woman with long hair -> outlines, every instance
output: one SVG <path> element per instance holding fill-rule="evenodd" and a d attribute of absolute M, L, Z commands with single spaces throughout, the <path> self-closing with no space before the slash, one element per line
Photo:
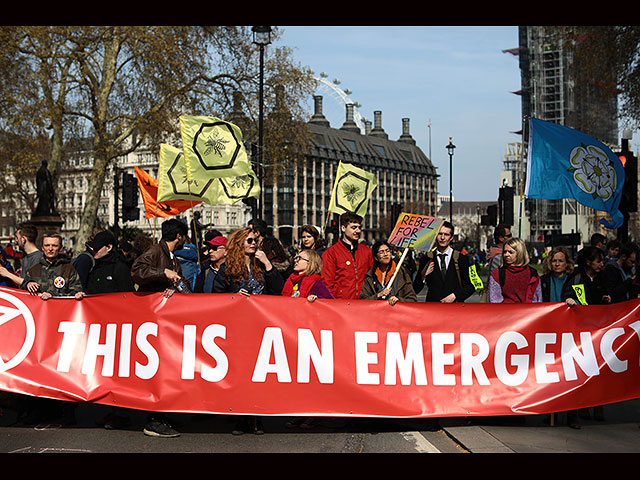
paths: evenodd
<path fill-rule="evenodd" d="M 305 225 L 301 227 L 301 250 L 309 249 L 313 249 L 321 256 L 326 248 L 319 232 L 313 225 Z"/>
<path fill-rule="evenodd" d="M 578 267 L 566 281 L 563 288 L 563 299 L 568 305 L 573 306 L 578 304 L 595 305 L 610 304 L 611 298 L 606 289 L 603 276 L 601 273 L 604 268 L 604 262 L 605 254 L 601 249 L 591 246 L 586 246 L 577 254 L 577 261 Z M 574 286 L 582 285 L 584 289 L 576 291 Z"/>
<path fill-rule="evenodd" d="M 333 299 L 334 297 L 321 280 L 322 262 L 321 257 L 313 250 L 303 250 L 294 257 L 293 272 L 286 281 L 282 291 L 282 296 L 307 298 L 311 303 L 318 298 Z"/>
<path fill-rule="evenodd" d="M 283 281 L 286 280 L 293 270 L 292 258 L 287 252 L 278 238 L 271 236 L 265 236 L 260 244 L 259 249 L 263 251 L 268 259 L 276 270 L 281 274 Z"/>
<path fill-rule="evenodd" d="M 283 280 L 280 274 L 273 266 L 263 251 L 258 248 L 254 231 L 249 227 L 244 227 L 234 232 L 230 237 L 227 243 L 227 254 L 225 262 L 220 267 L 214 281 L 213 293 L 240 293 L 244 295 L 261 294 L 280 295 L 283 285 Z"/>
<path fill-rule="evenodd" d="M 529 257 L 525 243 L 521 239 L 512 237 L 504 243 L 502 251 L 502 265 L 492 271 L 489 277 L 488 298 L 488 303 L 536 303 L 542 301 L 542 295 L 539 275 L 535 269 L 529 265 Z"/>
<path fill-rule="evenodd" d="M 374 261 L 374 265 L 365 276 L 363 286 L 360 294 L 360 298 L 366 300 L 375 300 L 386 299 L 392 307 L 399 301 L 417 301 L 417 296 L 413 287 L 411 278 L 408 272 L 401 265 L 399 268 L 393 257 L 392 247 L 387 240 L 379 240 L 372 246 L 372 253 Z M 391 278 L 393 278 L 397 270 L 397 274 L 393 284 L 388 287 Z"/>
<path fill-rule="evenodd" d="M 543 262 L 543 274 L 540 278 L 543 302 L 563 302 L 562 292 L 565 283 L 569 276 L 573 273 L 574 267 L 574 263 L 566 247 L 559 246 L 552 249 Z"/>
<path fill-rule="evenodd" d="M 280 295 L 283 285 L 283 281 L 281 275 L 273 266 L 263 251 L 258 248 L 256 231 L 249 227 L 244 227 L 234 232 L 228 240 L 226 246 L 227 254 L 225 262 L 221 264 L 214 280 L 213 293 L 239 293 L 247 296 L 258 294 Z M 249 418 L 239 418 L 231 434 L 239 435 L 251 429 L 256 434 L 264 433 L 262 425 L 258 418 L 253 416 Z"/>

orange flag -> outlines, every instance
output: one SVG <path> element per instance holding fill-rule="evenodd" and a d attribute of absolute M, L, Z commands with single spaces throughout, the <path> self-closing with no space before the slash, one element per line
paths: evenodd
<path fill-rule="evenodd" d="M 202 202 L 193 202 L 186 200 L 174 200 L 161 202 L 157 202 L 157 198 L 158 182 L 143 170 L 136 166 L 135 169 L 137 177 L 139 188 L 142 194 L 145 208 L 145 214 L 147 219 L 157 217 L 170 217 L 176 215 Z"/>

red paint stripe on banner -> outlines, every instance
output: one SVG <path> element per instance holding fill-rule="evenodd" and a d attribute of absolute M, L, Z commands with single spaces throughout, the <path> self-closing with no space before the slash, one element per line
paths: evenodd
<path fill-rule="evenodd" d="M 20 290 L 0 288 L 0 390 L 75 401 L 86 401 L 144 410 L 269 415 L 361 416 L 406 417 L 536 414 L 574 409 L 640 397 L 640 303 L 636 300 L 610 306 L 567 306 L 563 304 L 512 305 L 399 303 L 392 307 L 387 302 L 331 300 L 309 301 L 297 298 L 211 294 L 175 295 L 167 300 L 160 294 L 127 293 L 89 296 L 80 301 L 65 298 L 43 301 Z"/>

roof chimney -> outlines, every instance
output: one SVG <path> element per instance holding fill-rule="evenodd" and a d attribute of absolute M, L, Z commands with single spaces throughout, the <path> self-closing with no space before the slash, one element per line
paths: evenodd
<path fill-rule="evenodd" d="M 314 95 L 314 113 L 309 122 L 310 123 L 317 124 L 323 126 L 329 127 L 330 123 L 323 114 L 322 107 L 323 97 L 319 95 Z"/>
<path fill-rule="evenodd" d="M 386 134 L 382 128 L 382 117 L 381 119 L 382 111 L 374 111 L 374 127 L 369 135 L 381 137 L 387 139 L 388 139 L 388 135 Z"/>
<path fill-rule="evenodd" d="M 341 130 L 345 130 L 350 131 L 357 133 L 361 133 L 360 129 L 357 125 L 354 120 L 354 104 L 346 104 L 346 118 L 345 122 L 341 128 Z"/>
<path fill-rule="evenodd" d="M 399 138 L 398 141 L 408 143 L 415 145 L 416 143 L 415 141 L 410 134 L 409 122 L 409 118 L 403 118 L 402 121 L 402 134 Z"/>
<path fill-rule="evenodd" d="M 368 135 L 371 133 L 372 129 L 372 122 L 369 120 L 364 119 L 365 130 L 365 134 Z"/>

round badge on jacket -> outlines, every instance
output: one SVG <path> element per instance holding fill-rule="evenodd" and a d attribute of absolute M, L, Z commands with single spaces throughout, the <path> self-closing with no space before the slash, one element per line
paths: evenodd
<path fill-rule="evenodd" d="M 54 279 L 54 285 L 55 287 L 60 289 L 64 287 L 65 285 L 65 280 L 63 277 L 59 276 Z"/>

